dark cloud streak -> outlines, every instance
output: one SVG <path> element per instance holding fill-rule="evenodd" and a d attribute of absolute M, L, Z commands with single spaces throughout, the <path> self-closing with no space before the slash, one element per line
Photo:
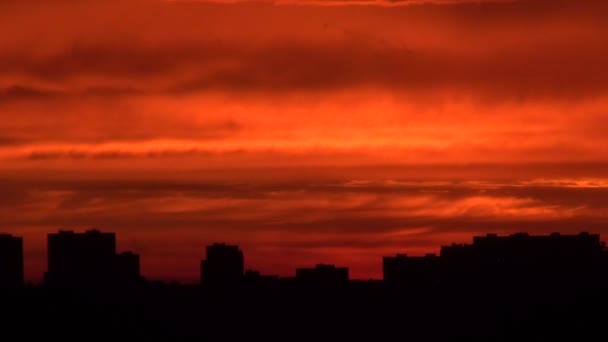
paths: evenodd
<path fill-rule="evenodd" d="M 66 39 L 62 48 L 36 53 L 21 49 L 7 49 L 0 54 L 0 75 L 21 77 L 63 85 L 69 95 L 125 96 L 135 94 L 182 94 L 211 91 L 257 92 L 309 92 L 356 87 L 377 87 L 409 92 L 463 89 L 493 96 L 515 98 L 541 96 L 556 98 L 594 96 L 608 90 L 608 75 L 603 61 L 608 57 L 607 41 L 608 25 L 596 18 L 607 6 L 597 1 L 530 1 L 508 3 L 488 3 L 445 5 L 423 5 L 397 9 L 371 7 L 369 17 L 346 5 L 343 9 L 303 7 L 300 16 L 293 6 L 280 6 L 245 4 L 177 4 L 167 9 L 169 20 L 188 22 L 210 20 L 208 32 L 197 24 L 195 34 L 177 28 L 170 40 L 152 29 L 152 37 L 134 35 L 123 37 L 109 28 L 108 39 L 98 41 L 93 34 Z M 419 34 L 444 39 L 445 45 L 422 45 L 401 37 L 416 37 L 388 31 L 368 32 L 355 19 L 372 22 L 383 19 L 395 30 L 421 30 Z M 0 103 L 12 98 L 52 96 L 36 86 L 15 84 L 0 93 Z M 282 34 L 264 22 L 249 34 L 239 8 L 251 10 L 253 16 L 279 18 L 285 26 Z M 154 20 L 165 4 L 154 2 L 144 6 L 139 2 L 142 21 Z M 235 32 L 228 34 L 208 17 L 217 13 Z M 130 26 L 123 17 L 106 17 L 104 13 L 99 20 Z M 314 14 L 326 19 L 324 23 L 304 20 Z M 113 2 L 106 8 L 95 2 L 88 10 L 101 6 L 106 9 L 122 8 Z M 347 13 L 353 16 L 352 24 L 344 18 Z M 309 31 L 310 37 L 299 34 L 299 30 Z M 136 2 L 126 2 L 123 11 Z M 523 35 L 527 28 L 532 39 Z"/>
<path fill-rule="evenodd" d="M 606 47 L 570 42 L 550 46 L 522 47 L 518 50 L 499 49 L 475 56 L 460 56 L 440 51 L 411 51 L 406 48 L 390 48 L 344 43 L 322 45 L 311 43 L 286 43 L 277 42 L 262 48 L 233 47 L 229 49 L 222 49 L 215 46 L 167 46 L 155 49 L 133 46 L 127 48 L 115 46 L 81 48 L 72 52 L 33 62 L 15 58 L 13 62 L 0 59 L 3 69 L 21 73 L 28 77 L 69 85 L 73 76 L 95 79 L 101 77 L 107 78 L 114 85 L 102 87 L 89 85 L 83 89 L 76 83 L 67 92 L 74 96 L 114 96 L 140 94 L 184 94 L 203 91 L 271 92 L 296 91 L 323 91 L 353 87 L 376 87 L 407 91 L 451 90 L 461 88 L 510 97 L 531 96 L 591 96 L 603 93 L 608 89 L 608 77 L 602 64 L 608 53 Z M 62 94 L 35 88 L 16 86 L 0 91 L 0 103 L 12 99 L 54 97 Z M 140 89 L 129 88 L 128 83 L 141 82 Z"/>

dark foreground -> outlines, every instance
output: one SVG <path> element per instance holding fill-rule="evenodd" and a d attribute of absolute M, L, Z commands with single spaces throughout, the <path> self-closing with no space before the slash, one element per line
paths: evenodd
<path fill-rule="evenodd" d="M 461 340 L 534 339 L 601 340 L 606 333 L 608 297 L 604 286 L 524 288 L 417 288 L 389 287 L 381 282 L 352 282 L 339 286 L 299 286 L 295 284 L 277 284 L 270 286 L 252 286 L 230 289 L 211 289 L 198 286 L 182 286 L 162 284 L 144 284 L 126 289 L 104 289 L 76 290 L 35 287 L 16 292 L 3 292 L 1 329 L 8 336 L 24 338 L 67 339 L 76 338 L 83 341 L 99 338 L 121 340 L 129 338 L 178 341 L 189 340 L 291 340 L 296 339 L 335 340 L 433 340 L 440 339 Z"/>

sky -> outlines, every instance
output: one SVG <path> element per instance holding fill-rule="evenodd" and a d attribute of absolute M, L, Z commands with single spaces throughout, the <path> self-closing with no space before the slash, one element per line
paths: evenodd
<path fill-rule="evenodd" d="M 412 0 L 169 1 L 157 0 L 6 0 L 0 2 L 0 231 L 24 237 L 26 278 L 38 282 L 46 269 L 46 234 L 62 229 L 81 231 L 92 227 L 117 233 L 118 249 L 139 252 L 143 275 L 152 279 L 196 281 L 205 246 L 214 242 L 236 243 L 244 250 L 246 267 L 270 274 L 293 275 L 296 268 L 327 262 L 349 267 L 352 279 L 380 278 L 382 255 L 437 253 L 441 245 L 469 241 L 475 234 L 527 232 L 534 234 L 592 232 L 608 238 L 608 122 L 608 3 L 602 0 L 427 1 Z"/>

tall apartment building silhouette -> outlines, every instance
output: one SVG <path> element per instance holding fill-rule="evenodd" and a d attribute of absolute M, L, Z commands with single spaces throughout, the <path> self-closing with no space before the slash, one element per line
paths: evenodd
<path fill-rule="evenodd" d="M 23 246 L 23 241 L 21 237 L 17 237 L 7 234 L 0 234 L 0 288 L 18 288 L 23 286 L 24 282 L 24 269 Z"/>
<path fill-rule="evenodd" d="M 57 233 L 48 234 L 48 271 L 45 275 L 45 283 L 53 285 L 109 285 L 128 278 L 133 279 L 139 278 L 139 257 L 133 253 L 116 255 L 116 238 L 115 233 L 103 232 L 94 229 L 79 233 L 61 230 Z"/>
<path fill-rule="evenodd" d="M 440 258 L 434 254 L 428 254 L 424 256 L 409 256 L 405 254 L 399 254 L 389 257 L 390 256 L 383 257 L 383 277 L 384 281 L 390 284 L 395 284 L 411 286 L 424 286 L 435 283 L 439 280 L 440 262 Z"/>
<path fill-rule="evenodd" d="M 504 236 L 493 234 L 473 237 L 473 242 L 469 244 L 453 244 L 441 247 L 440 256 L 412 257 L 401 255 L 383 258 L 383 273 L 384 281 L 390 284 L 408 284 L 424 281 L 426 285 L 439 281 L 445 285 L 475 287 L 502 286 L 520 287 L 539 286 L 573 286 L 585 282 L 594 283 L 603 272 L 608 256 L 599 235 L 584 232 L 576 235 L 563 235 L 556 233 L 548 235 L 530 235 L 526 233 L 520 233 Z"/>
<path fill-rule="evenodd" d="M 215 243 L 206 247 L 206 259 L 201 261 L 201 283 L 206 285 L 215 286 L 228 286 L 240 284 L 243 280 L 245 271 L 244 266 L 244 257 L 243 253 L 238 246 L 221 243 Z"/>
<path fill-rule="evenodd" d="M 506 236 L 499 236 L 495 234 L 488 234 L 484 236 L 474 236 L 472 244 L 445 246 L 441 248 L 441 255 L 444 260 L 445 266 L 451 272 L 445 272 L 446 281 L 453 280 L 462 281 L 457 279 L 463 277 L 459 274 L 468 274 L 467 281 L 475 281 L 480 286 L 486 285 L 535 286 L 560 284 L 562 286 L 588 281 L 599 274 L 599 270 L 603 246 L 599 235 L 584 232 L 576 235 L 564 235 L 557 233 L 546 235 L 530 235 L 526 233 L 518 233 Z"/>

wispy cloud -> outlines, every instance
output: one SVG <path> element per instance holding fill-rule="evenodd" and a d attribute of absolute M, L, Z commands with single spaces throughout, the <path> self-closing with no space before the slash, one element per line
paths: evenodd
<path fill-rule="evenodd" d="M 244 246 L 250 266 L 287 275 L 295 266 L 320 260 L 349 264 L 357 278 L 379 274 L 379 256 L 402 249 L 411 253 L 435 252 L 441 243 L 464 240 L 477 233 L 527 231 L 536 232 L 591 230 L 606 233 L 608 150 L 608 85 L 607 2 L 598 0 L 443 1 L 389 0 L 197 1 L 126 0 L 60 1 L 0 1 L 0 229 L 25 236 L 30 275 L 42 275 L 46 233 L 61 227 L 83 228 L 90 225 L 119 232 L 119 247 L 141 251 L 144 272 L 150 276 L 193 277 L 205 243 L 224 239 Z"/>
<path fill-rule="evenodd" d="M 340 260 L 340 254 L 346 250 L 357 250 L 367 257 L 402 251 L 416 254 L 436 251 L 440 245 L 456 240 L 468 240 L 472 234 L 482 234 L 489 231 L 504 233 L 523 231 L 546 233 L 554 231 L 573 232 L 584 230 L 606 233 L 602 228 L 607 222 L 604 212 L 608 207 L 608 187 L 572 187 L 567 183 L 551 181 L 481 182 L 456 182 L 446 183 L 411 181 L 358 182 L 356 187 L 348 180 L 339 183 L 319 181 L 261 182 L 203 182 L 178 179 L 150 181 L 50 181 L 34 180 L 27 182 L 5 183 L 5 193 L 12 194 L 0 207 L 0 227 L 45 227 L 50 231 L 62 227 L 82 229 L 91 226 L 115 230 L 125 242 L 125 248 L 141 247 L 146 257 L 146 271 L 154 275 L 166 274 L 167 270 L 153 265 L 159 255 L 169 254 L 187 264 L 196 262 L 203 244 L 218 240 L 229 240 L 243 245 L 253 260 L 259 260 L 270 251 L 289 250 L 313 258 L 328 257 L 332 260 Z M 351 265 L 355 273 L 363 276 L 369 270 L 379 267 L 372 258 L 359 265 Z M 285 258 L 277 270 L 282 272 L 307 258 Z M 32 228 L 36 239 L 44 240 L 44 233 Z M 33 241 L 31 253 L 38 254 L 39 243 Z M 175 276 L 194 277 L 194 269 Z M 133 246 L 132 239 L 138 239 L 138 244 Z M 185 247 L 190 252 L 178 251 Z M 188 242 L 191 238 L 199 244 Z M 595 180 L 603 184 L 606 180 Z"/>

